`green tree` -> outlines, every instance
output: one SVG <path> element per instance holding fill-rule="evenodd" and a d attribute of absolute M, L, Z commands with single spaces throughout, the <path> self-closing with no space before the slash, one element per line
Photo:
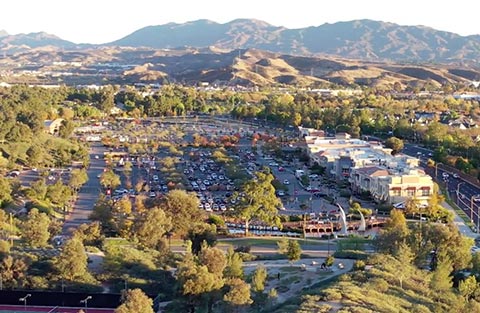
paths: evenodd
<path fill-rule="evenodd" d="M 61 277 L 70 281 L 74 281 L 75 279 L 82 278 L 88 273 L 87 268 L 87 257 L 84 246 L 79 238 L 73 237 L 65 242 L 63 246 L 60 254 L 55 261 L 55 265 Z"/>
<path fill-rule="evenodd" d="M 288 242 L 287 250 L 286 254 L 289 261 L 292 262 L 299 260 L 300 260 L 302 251 L 299 242 L 296 240 L 292 240 L 291 238 Z"/>
<path fill-rule="evenodd" d="M 100 177 L 100 184 L 101 184 L 103 188 L 109 188 L 107 187 L 114 189 L 121 184 L 121 181 L 119 176 L 112 171 L 114 170 L 109 169 L 108 170 L 102 173 Z"/>
<path fill-rule="evenodd" d="M 103 237 L 101 230 L 100 222 L 96 221 L 88 224 L 81 224 L 74 232 L 74 237 L 78 238 L 84 245 L 89 245 L 98 246 L 101 244 Z"/>
<path fill-rule="evenodd" d="M 72 134 L 74 130 L 75 126 L 74 122 L 70 120 L 63 120 L 59 128 L 59 130 L 58 135 L 62 138 L 66 139 L 70 137 Z"/>
<path fill-rule="evenodd" d="M 183 190 L 172 190 L 167 193 L 163 200 L 159 205 L 172 220 L 173 226 L 173 232 L 181 236 L 186 234 L 193 225 L 202 220 L 203 213 L 198 208 L 199 201 L 195 193 L 188 193 Z"/>
<path fill-rule="evenodd" d="M 227 251 L 226 260 L 227 260 L 227 264 L 224 273 L 224 277 L 229 278 L 243 278 L 243 261 L 239 253 L 235 252 L 231 246 L 230 246 Z"/>
<path fill-rule="evenodd" d="M 477 291 L 478 287 L 477 281 L 474 275 L 471 275 L 464 280 L 460 282 L 458 287 L 460 294 L 464 297 L 465 301 L 469 301 L 475 293 Z"/>
<path fill-rule="evenodd" d="M 0 269 L 1 277 L 3 281 L 3 286 L 10 288 L 16 288 L 21 287 L 24 285 L 27 273 L 28 266 L 24 259 L 18 258 L 13 258 L 10 254 L 1 261 L 0 265 Z"/>
<path fill-rule="evenodd" d="M 33 192 L 33 197 L 40 200 L 44 200 L 46 198 L 47 190 L 47 185 L 45 181 L 45 179 L 40 179 L 31 183 L 30 187 Z"/>
<path fill-rule="evenodd" d="M 245 282 L 241 279 L 237 278 L 232 278 L 228 280 L 227 284 L 229 288 L 228 292 L 224 295 L 223 300 L 232 306 L 242 306 L 249 305 L 253 303 L 250 292 L 250 285 Z"/>
<path fill-rule="evenodd" d="M 28 164 L 32 166 L 38 166 L 44 163 L 45 155 L 44 149 L 39 145 L 37 144 L 32 144 L 34 145 L 30 146 L 26 152 Z"/>
<path fill-rule="evenodd" d="M 399 245 L 405 241 L 409 233 L 405 217 L 402 211 L 394 209 L 390 213 L 390 217 L 387 221 L 385 226 L 380 232 L 376 239 L 375 244 L 380 252 L 385 252 L 394 253 Z"/>
<path fill-rule="evenodd" d="M 200 264 L 205 265 L 208 269 L 210 273 L 216 274 L 220 280 L 223 276 L 223 273 L 226 267 L 227 263 L 226 256 L 225 258 L 225 253 L 221 250 L 217 248 L 211 247 L 206 247 L 201 250 L 198 257 Z"/>
<path fill-rule="evenodd" d="M 192 242 L 192 251 L 194 254 L 198 254 L 204 246 L 214 246 L 217 240 L 216 231 L 216 226 L 205 223 L 197 223 L 192 225 L 187 234 L 187 235 L 184 237 Z"/>
<path fill-rule="evenodd" d="M 135 232 L 135 236 L 140 243 L 146 247 L 161 250 L 165 245 L 165 236 L 172 228 L 172 222 L 170 217 L 166 216 L 165 212 L 161 208 L 155 207 L 147 212 L 146 214 L 135 222 L 137 224 L 134 226 Z"/>
<path fill-rule="evenodd" d="M 253 291 L 258 292 L 263 292 L 265 288 L 265 282 L 267 278 L 268 275 L 267 270 L 263 265 L 258 265 L 252 277 L 252 287 Z"/>
<path fill-rule="evenodd" d="M 72 195 L 72 190 L 67 186 L 63 184 L 61 180 L 57 180 L 55 184 L 47 186 L 47 190 L 46 197 L 47 198 L 53 203 L 58 205 L 58 206 L 62 207 L 66 206 L 70 199 Z"/>
<path fill-rule="evenodd" d="M 245 183 L 242 188 L 243 195 L 235 208 L 234 214 L 244 220 L 246 236 L 248 234 L 248 230 L 250 222 L 255 219 L 270 224 L 280 225 L 277 208 L 281 206 L 281 201 L 275 196 L 275 189 L 272 184 L 274 178 L 273 175 L 261 172 L 255 172 L 255 178 Z"/>
<path fill-rule="evenodd" d="M 199 306 L 201 299 L 210 293 L 218 290 L 223 287 L 224 283 L 223 279 L 219 279 L 217 274 L 209 272 L 208 267 L 204 265 L 200 265 L 196 263 L 191 255 L 187 254 L 182 262 L 179 264 L 177 272 L 177 280 L 181 289 L 182 294 L 188 298 L 189 312 L 195 312 L 195 308 Z"/>
<path fill-rule="evenodd" d="M 88 181 L 88 177 L 87 173 L 85 169 L 73 169 L 71 172 L 69 181 L 68 185 L 75 190 L 77 190 Z"/>
<path fill-rule="evenodd" d="M 28 245 L 35 248 L 42 247 L 46 246 L 50 237 L 49 229 L 50 221 L 49 217 L 44 213 L 40 213 L 37 208 L 32 208 L 28 214 L 27 218 L 21 225 L 22 233 L 22 237 Z"/>
<path fill-rule="evenodd" d="M 404 144 L 402 140 L 396 137 L 389 137 L 385 142 L 385 147 L 392 149 L 392 155 L 394 155 L 400 152 L 404 148 Z"/>
<path fill-rule="evenodd" d="M 124 300 L 122 304 L 116 309 L 115 308 L 115 313 L 154 313 L 153 306 L 153 300 L 143 293 L 142 289 L 131 289 L 126 291 L 124 295 Z"/>
<path fill-rule="evenodd" d="M 430 283 L 430 287 L 433 291 L 437 292 L 437 297 L 441 297 L 441 295 L 450 290 L 453 284 L 451 275 L 453 270 L 452 263 L 448 256 L 444 255 L 444 253 L 439 253 L 437 265 L 431 277 Z"/>
<path fill-rule="evenodd" d="M 12 188 L 10 182 L 4 177 L 0 177 L 0 206 L 4 205 L 3 204 L 12 200 L 11 193 L 12 195 Z"/>

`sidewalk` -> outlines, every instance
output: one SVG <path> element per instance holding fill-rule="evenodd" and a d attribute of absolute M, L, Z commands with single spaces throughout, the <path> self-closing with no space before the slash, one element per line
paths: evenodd
<path fill-rule="evenodd" d="M 466 236 L 474 239 L 480 236 L 472 230 L 469 226 L 467 226 L 463 220 L 451 206 L 446 202 L 442 202 L 442 206 L 452 212 L 454 216 L 453 224 L 454 223 L 462 234 Z"/>

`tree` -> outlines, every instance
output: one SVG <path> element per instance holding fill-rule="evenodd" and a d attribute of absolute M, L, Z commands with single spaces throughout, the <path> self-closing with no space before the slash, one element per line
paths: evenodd
<path fill-rule="evenodd" d="M 41 146 L 37 144 L 33 144 L 26 152 L 27 158 L 29 165 L 34 166 L 38 166 L 43 163 L 45 158 L 45 154 L 44 150 Z"/>
<path fill-rule="evenodd" d="M 0 264 L 0 270 L 2 282 L 4 286 L 12 288 L 23 286 L 26 277 L 28 266 L 24 259 L 16 258 L 15 260 L 10 254 L 4 258 Z"/>
<path fill-rule="evenodd" d="M 77 190 L 88 181 L 88 177 L 87 173 L 85 169 L 73 169 L 70 174 L 70 177 L 68 185 L 74 189 Z"/>
<path fill-rule="evenodd" d="M 228 249 L 226 257 L 227 263 L 224 273 L 224 277 L 229 278 L 243 278 L 243 261 L 239 253 L 235 252 L 231 246 Z"/>
<path fill-rule="evenodd" d="M 453 286 L 451 274 L 453 269 L 452 264 L 448 256 L 447 256 L 442 252 L 440 252 L 438 257 L 439 259 L 436 268 L 433 273 L 430 282 L 430 288 L 436 292 L 442 294 L 450 289 Z M 441 295 L 436 296 L 441 298 Z"/>
<path fill-rule="evenodd" d="M 301 256 L 302 251 L 298 241 L 290 239 L 288 242 L 287 250 L 286 254 L 289 261 L 292 262 L 299 260 Z"/>
<path fill-rule="evenodd" d="M 100 177 L 100 184 L 105 188 L 110 188 L 114 189 L 121 184 L 121 181 L 119 176 L 112 171 L 114 170 L 108 169 L 107 171 L 103 172 L 101 176 Z"/>
<path fill-rule="evenodd" d="M 40 179 L 35 181 L 30 184 L 31 190 L 34 194 L 32 196 L 37 199 L 42 200 L 43 200 L 46 198 L 47 190 L 47 185 L 45 181 L 45 179 Z"/>
<path fill-rule="evenodd" d="M 154 313 L 153 306 L 153 300 L 143 293 L 142 289 L 132 289 L 125 292 L 124 297 L 124 302 L 120 306 L 115 309 L 115 313 Z"/>
<path fill-rule="evenodd" d="M 393 265 L 396 266 L 393 270 L 395 274 L 399 281 L 400 286 L 403 290 L 403 281 L 410 277 L 412 268 L 412 262 L 414 258 L 412 251 L 406 243 L 401 243 L 396 252 L 395 256 L 398 261 L 398 264 Z"/>
<path fill-rule="evenodd" d="M 183 261 L 179 264 L 177 272 L 177 280 L 180 286 L 182 294 L 188 297 L 190 312 L 194 312 L 202 295 L 204 296 L 211 292 L 218 290 L 223 287 L 224 283 L 223 279 L 219 279 L 217 275 L 208 271 L 208 266 L 196 264 L 192 256 L 188 252 Z"/>
<path fill-rule="evenodd" d="M 125 197 L 116 202 L 112 205 L 113 225 L 117 233 L 121 235 L 122 237 L 127 238 L 131 233 L 133 224 L 133 220 L 131 219 L 132 215 L 132 204 L 129 198 Z"/>
<path fill-rule="evenodd" d="M 211 247 L 206 247 L 201 250 L 198 256 L 199 260 L 201 264 L 207 266 L 210 273 L 216 274 L 220 280 L 223 276 L 223 273 L 226 267 L 227 263 L 226 256 L 225 258 L 225 253 L 221 250 L 217 248 Z"/>
<path fill-rule="evenodd" d="M 274 178 L 271 174 L 260 172 L 255 172 L 255 178 L 245 183 L 242 188 L 244 195 L 238 203 L 235 208 L 234 214 L 244 220 L 246 236 L 248 233 L 249 223 L 254 219 L 270 224 L 280 225 L 277 208 L 281 206 L 281 201 L 275 196 L 275 189 L 272 184 Z"/>
<path fill-rule="evenodd" d="M 172 190 L 167 193 L 163 200 L 159 205 L 172 220 L 173 226 L 173 232 L 179 235 L 185 235 L 187 232 L 193 225 L 202 220 L 202 212 L 198 208 L 199 201 L 195 193 L 188 193 L 183 190 Z"/>
<path fill-rule="evenodd" d="M 72 281 L 78 278 L 82 278 L 88 273 L 87 268 L 87 257 L 84 246 L 79 238 L 74 237 L 69 240 L 67 240 L 63 246 L 60 254 L 55 261 L 55 265 L 62 278 Z"/>
<path fill-rule="evenodd" d="M 253 275 L 252 280 L 252 289 L 256 292 L 263 292 L 265 288 L 265 282 L 267 278 L 268 275 L 267 270 L 263 265 L 258 265 Z"/>
<path fill-rule="evenodd" d="M 26 241 L 27 245 L 35 248 L 42 247 L 46 246 L 48 242 L 50 235 L 49 230 L 50 220 L 48 216 L 44 213 L 40 213 L 37 208 L 32 208 L 28 214 L 27 219 L 21 224 L 22 232 L 22 238 Z"/>
<path fill-rule="evenodd" d="M 46 198 L 48 198 L 52 203 L 56 204 L 61 207 L 64 207 L 69 201 L 72 195 L 72 190 L 67 186 L 63 185 L 62 181 L 61 180 L 57 180 L 56 184 L 50 185 L 47 188 Z"/>
<path fill-rule="evenodd" d="M 402 211 L 394 209 L 390 213 L 390 217 L 387 221 L 386 225 L 380 232 L 376 239 L 375 243 L 380 252 L 388 252 L 392 254 L 396 251 L 397 247 L 404 241 L 409 233 L 405 217 Z"/>
<path fill-rule="evenodd" d="M 477 283 L 477 281 L 474 275 L 471 275 L 464 280 L 460 281 L 458 289 L 459 289 L 460 294 L 464 297 L 465 301 L 467 301 L 468 302 L 475 293 L 478 288 Z"/>
<path fill-rule="evenodd" d="M 228 282 L 229 291 L 224 295 L 223 300 L 232 306 L 241 306 L 248 305 L 253 303 L 250 292 L 250 285 L 245 282 L 241 279 L 237 278 L 231 278 Z"/>
<path fill-rule="evenodd" d="M 191 225 L 191 229 L 189 229 L 188 234 L 184 237 L 192 242 L 192 252 L 197 255 L 202 249 L 203 246 L 214 246 L 217 240 L 216 231 L 216 226 L 205 223 L 195 223 L 197 224 Z"/>
<path fill-rule="evenodd" d="M 101 226 L 99 222 L 95 221 L 88 224 L 81 224 L 74 232 L 74 237 L 78 238 L 85 245 L 92 245 L 96 246 L 100 245 L 101 242 L 103 237 L 101 230 Z"/>
<path fill-rule="evenodd" d="M 4 177 L 0 177 L 0 206 L 7 202 L 11 201 L 12 199 L 11 195 L 12 191 L 11 185 L 9 181 Z"/>
<path fill-rule="evenodd" d="M 63 120 L 59 128 L 59 130 L 58 135 L 62 138 L 66 139 L 70 137 L 74 130 L 75 126 L 74 122 L 70 120 Z"/>
<path fill-rule="evenodd" d="M 137 220 L 134 227 L 135 231 L 135 236 L 141 244 L 149 248 L 160 249 L 165 246 L 164 243 L 165 236 L 172 228 L 172 222 L 170 217 L 166 216 L 165 212 L 161 208 L 155 207 L 147 212 L 145 216 Z"/>
<path fill-rule="evenodd" d="M 392 155 L 394 155 L 398 153 L 404 148 L 404 144 L 402 140 L 396 137 L 389 137 L 385 142 L 385 147 L 392 149 Z"/>

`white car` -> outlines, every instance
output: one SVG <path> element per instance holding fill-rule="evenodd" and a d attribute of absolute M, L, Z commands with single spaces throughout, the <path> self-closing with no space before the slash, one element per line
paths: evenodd
<path fill-rule="evenodd" d="M 289 185 L 290 183 L 288 179 L 285 179 L 283 182 L 284 185 Z"/>

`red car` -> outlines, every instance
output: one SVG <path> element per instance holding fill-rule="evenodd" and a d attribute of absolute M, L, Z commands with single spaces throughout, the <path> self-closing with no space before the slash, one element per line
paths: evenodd
<path fill-rule="evenodd" d="M 284 172 L 285 170 L 285 168 L 284 167 L 280 167 L 277 169 L 281 172 Z"/>

